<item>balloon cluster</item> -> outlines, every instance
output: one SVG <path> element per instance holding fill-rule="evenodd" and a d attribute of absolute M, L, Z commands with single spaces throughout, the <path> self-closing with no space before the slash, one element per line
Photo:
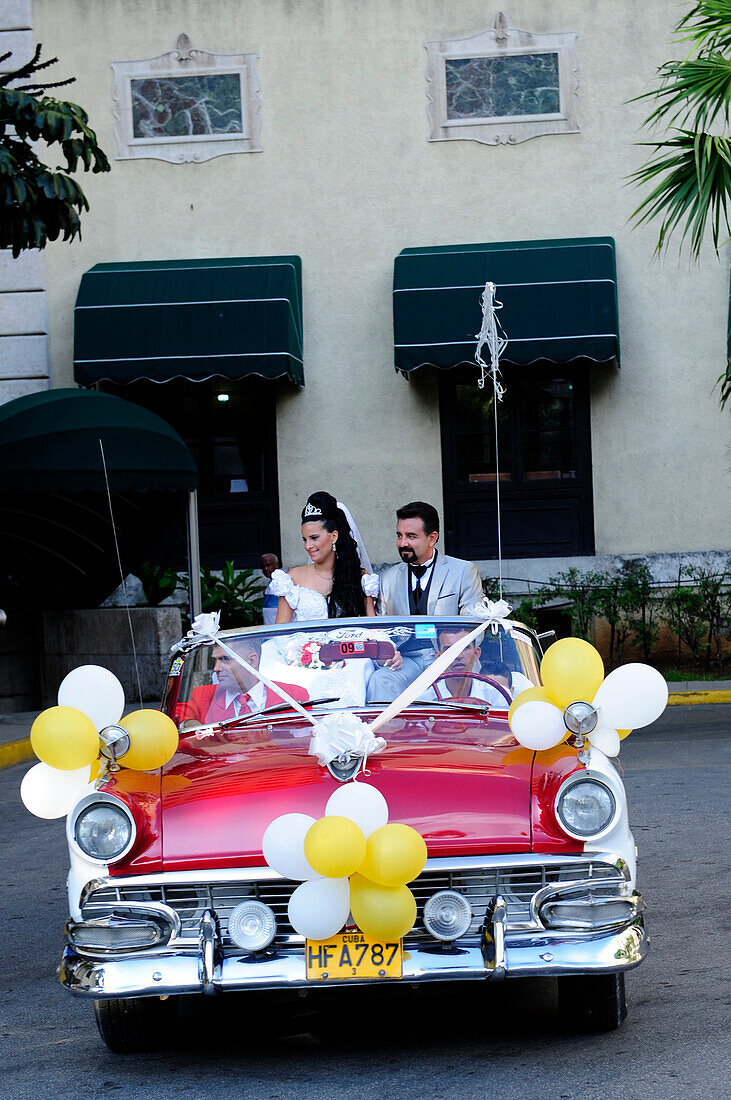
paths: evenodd
<path fill-rule="evenodd" d="M 47 819 L 65 817 L 88 785 L 99 773 L 98 759 L 103 743 L 99 733 L 116 726 L 118 737 L 128 736 L 129 746 L 118 758 L 125 768 L 147 771 L 159 768 L 174 755 L 178 744 L 177 727 L 168 716 L 157 710 L 138 710 L 123 717 L 125 694 L 121 683 L 111 671 L 97 665 L 84 665 L 75 669 L 64 678 L 58 692 L 58 705 L 45 710 L 38 715 L 31 728 L 30 739 L 33 750 L 41 762 L 27 772 L 21 784 L 21 798 L 28 810 L 36 816 Z"/>
<path fill-rule="evenodd" d="M 282 815 L 270 823 L 263 837 L 262 848 L 265 860 L 273 869 L 286 878 L 302 880 L 291 896 L 288 909 L 290 923 L 299 934 L 313 940 L 325 940 L 339 932 L 351 914 L 360 931 L 371 940 L 391 941 L 400 939 L 411 929 L 416 918 L 416 904 L 413 894 L 406 884 L 418 876 L 424 867 L 428 851 L 423 838 L 416 830 L 404 824 L 388 823 L 388 807 L 385 797 L 375 788 L 362 782 L 352 782 L 337 789 L 327 803 L 324 816 L 317 820 L 306 814 L 294 813 Z"/>
<path fill-rule="evenodd" d="M 523 747 L 538 751 L 552 748 L 580 730 L 571 727 L 580 723 L 584 703 L 587 741 L 606 756 L 618 756 L 621 741 L 634 729 L 648 725 L 661 715 L 668 702 L 668 687 L 662 675 L 649 665 L 634 663 L 621 666 L 604 678 L 603 660 L 593 645 L 580 639 L 565 638 L 549 646 L 543 658 L 540 669 L 543 686 L 530 688 L 520 693 L 509 708 L 509 722 L 512 733 Z"/>

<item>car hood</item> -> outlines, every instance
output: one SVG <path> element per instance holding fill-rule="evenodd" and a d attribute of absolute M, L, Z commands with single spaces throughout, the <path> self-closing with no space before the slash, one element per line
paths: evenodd
<path fill-rule="evenodd" d="M 430 856 L 526 852 L 531 850 L 531 754 L 521 753 L 505 722 L 480 723 L 470 717 L 461 720 L 441 719 L 428 726 L 397 722 L 381 731 L 387 739 L 387 749 L 368 759 L 366 781 L 379 789 L 387 799 L 391 820 L 410 824 L 424 836 Z M 282 813 L 301 812 L 318 818 L 324 814 L 328 798 L 341 785 L 308 753 L 309 731 L 303 726 L 292 740 L 272 744 L 261 731 L 240 731 L 220 740 L 182 739 L 179 752 L 165 769 L 162 784 L 162 858 L 165 871 L 262 865 L 262 835 L 271 821 Z"/>

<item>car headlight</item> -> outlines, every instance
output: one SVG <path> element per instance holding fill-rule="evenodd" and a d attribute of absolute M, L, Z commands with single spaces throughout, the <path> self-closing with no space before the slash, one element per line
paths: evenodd
<path fill-rule="evenodd" d="M 616 798 L 609 786 L 595 778 L 583 777 L 577 780 L 570 781 L 560 789 L 556 802 L 556 812 L 560 825 L 568 835 L 576 839 L 588 839 L 599 835 L 606 831 L 615 818 L 617 807 Z"/>
<path fill-rule="evenodd" d="M 111 862 L 119 859 L 131 849 L 135 836 L 135 828 L 130 813 L 118 801 L 110 799 L 100 800 L 98 795 L 85 805 L 83 803 L 75 814 L 71 826 L 71 835 L 76 845 L 84 855 L 91 859 L 106 862 Z"/>

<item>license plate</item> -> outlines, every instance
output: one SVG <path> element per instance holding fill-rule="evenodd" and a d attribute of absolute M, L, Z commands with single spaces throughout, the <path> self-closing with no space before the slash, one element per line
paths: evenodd
<path fill-rule="evenodd" d="M 402 941 L 384 942 L 370 940 L 358 931 L 341 933 L 326 941 L 305 941 L 306 979 L 315 981 L 358 979 L 402 978 Z"/>

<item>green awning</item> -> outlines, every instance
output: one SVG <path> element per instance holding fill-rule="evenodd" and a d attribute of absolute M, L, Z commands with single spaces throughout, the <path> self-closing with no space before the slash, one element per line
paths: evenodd
<path fill-rule="evenodd" d="M 146 379 L 162 382 L 178 378 L 201 381 L 217 377 L 236 381 L 253 374 L 271 379 L 286 377 L 303 386 L 302 266 L 299 256 L 278 256 L 97 264 L 82 276 L 75 309 L 74 367 L 76 380 L 85 387 L 101 381 L 125 383 Z"/>
<path fill-rule="evenodd" d="M 100 445 L 101 439 L 111 490 L 115 492 L 135 490 L 184 490 L 197 488 L 198 471 L 190 451 L 178 433 L 157 415 L 146 409 L 109 394 L 72 388 L 50 390 L 15 399 L 0 406 L 0 485 L 3 493 L 49 493 L 106 492 L 106 485 Z"/>
<path fill-rule="evenodd" d="M 502 359 L 523 366 L 543 359 L 563 364 L 579 358 L 619 364 L 619 338 L 615 247 L 612 237 L 598 237 L 404 249 L 395 260 L 393 297 L 395 358 L 396 369 L 407 373 L 426 365 L 446 369 L 474 361 L 475 346 L 482 321 L 481 296 L 487 280 L 496 284 L 496 300 L 504 305 L 497 315 L 509 343 Z"/>

